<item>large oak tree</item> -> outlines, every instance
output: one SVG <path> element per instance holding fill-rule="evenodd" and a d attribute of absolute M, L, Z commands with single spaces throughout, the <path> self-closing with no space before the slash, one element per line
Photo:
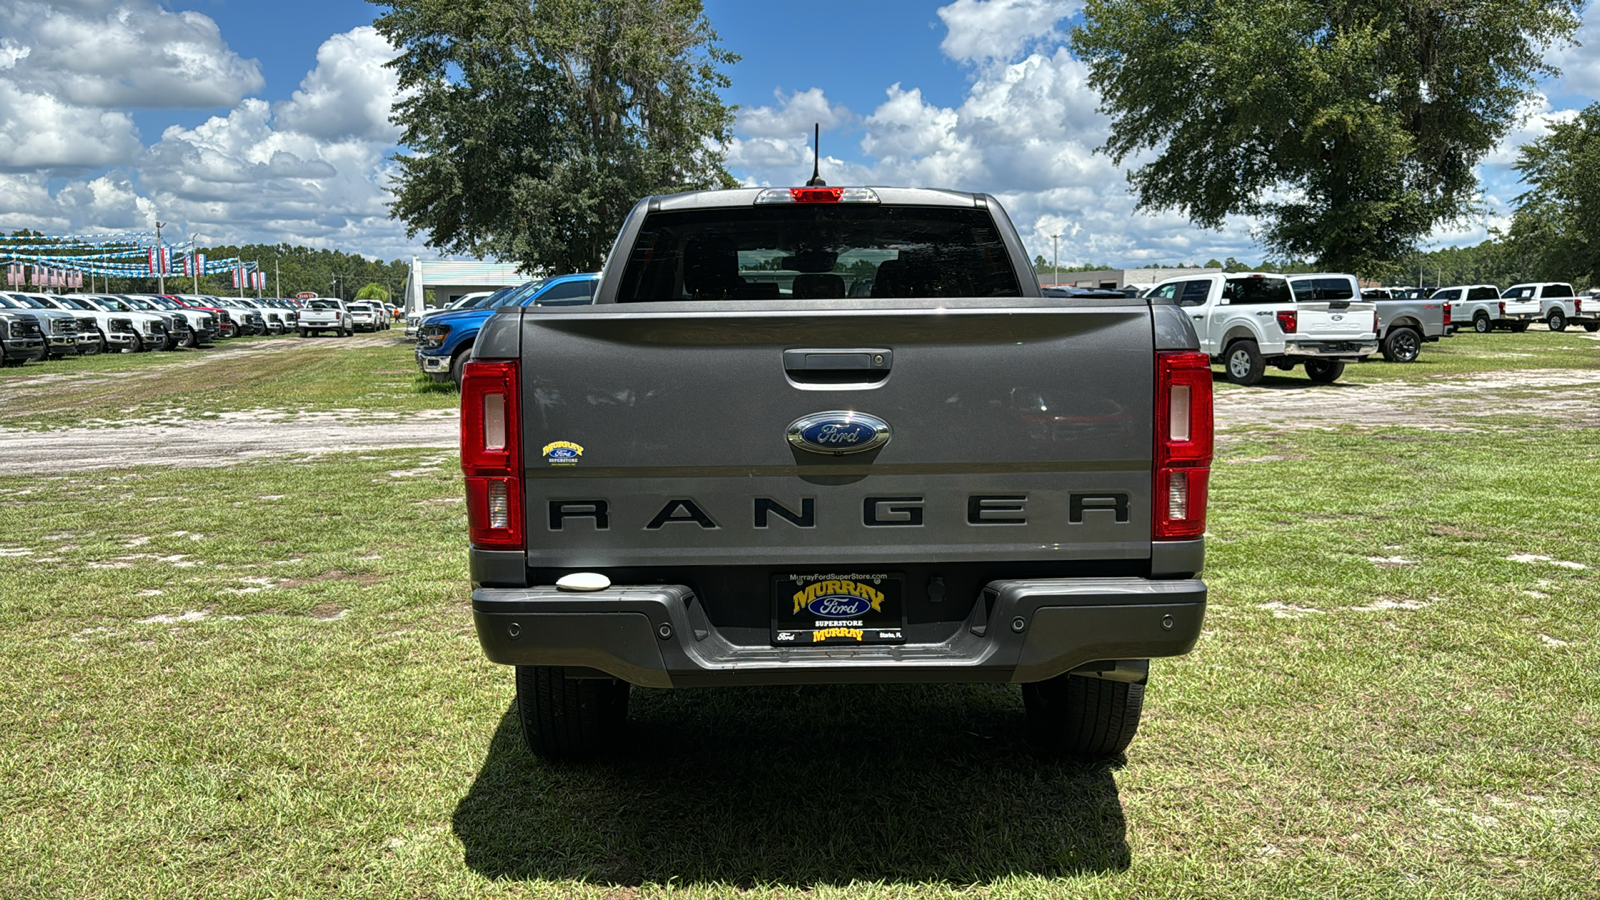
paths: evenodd
<path fill-rule="evenodd" d="M 1260 239 L 1279 256 L 1316 259 L 1326 268 L 1355 272 L 1402 255 L 1437 226 L 1471 212 L 1477 188 L 1475 166 L 1508 132 L 1539 76 L 1554 73 L 1543 59 L 1548 46 L 1569 40 L 1577 26 L 1582 0 L 1101 0 L 1090 0 L 1072 42 L 1114 123 L 1104 149 L 1117 163 L 1137 162 L 1129 177 L 1142 209 L 1178 209 L 1202 227 L 1218 228 L 1230 214 L 1261 217 Z"/>
<path fill-rule="evenodd" d="M 698 0 L 372 0 L 386 9 L 374 24 L 401 53 L 393 62 L 404 96 L 393 112 L 411 154 L 399 155 L 392 210 L 411 230 L 442 251 L 499 258 L 555 274 L 598 268 L 625 214 L 639 197 L 652 193 L 731 185 L 719 150 L 728 140 L 733 114 L 716 92 L 728 83 L 717 67 L 737 59 L 721 48 Z"/>

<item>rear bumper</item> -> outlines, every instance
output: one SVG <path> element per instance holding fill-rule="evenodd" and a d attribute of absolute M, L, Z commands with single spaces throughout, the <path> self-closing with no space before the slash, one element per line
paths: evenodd
<path fill-rule="evenodd" d="M 1367 340 L 1323 341 L 1290 341 L 1285 344 L 1285 356 L 1341 358 L 1364 357 L 1378 352 L 1379 345 L 1377 339 Z"/>
<path fill-rule="evenodd" d="M 734 643 L 709 623 L 690 588 L 680 585 L 617 586 L 595 593 L 568 593 L 549 586 L 526 588 L 479 588 L 472 593 L 473 616 L 480 642 L 489 660 L 503 664 L 564 666 L 591 669 L 641 686 L 672 687 L 825 683 L 956 682 L 1008 683 L 1040 681 L 1095 662 L 1173 656 L 1188 653 L 1199 636 L 1206 604 L 1206 586 L 1198 579 L 1103 578 L 991 581 L 965 623 L 941 643 L 851 647 L 834 644 L 813 648 Z"/>

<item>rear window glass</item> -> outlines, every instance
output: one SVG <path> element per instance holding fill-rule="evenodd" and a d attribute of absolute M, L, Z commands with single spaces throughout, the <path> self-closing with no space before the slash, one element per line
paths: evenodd
<path fill-rule="evenodd" d="M 1574 295 L 1570 284 L 1554 283 L 1546 286 L 1543 292 L 1543 297 L 1570 297 Z"/>
<path fill-rule="evenodd" d="M 1258 277 L 1228 278 L 1224 290 L 1224 296 L 1230 304 L 1257 304 L 1288 303 L 1294 300 L 1286 282 L 1280 278 Z"/>
<path fill-rule="evenodd" d="M 1495 300 L 1499 298 L 1499 292 L 1496 288 L 1490 287 L 1478 287 L 1470 289 L 1468 296 L 1468 300 Z"/>
<path fill-rule="evenodd" d="M 1355 293 L 1348 279 L 1338 278 L 1298 278 L 1291 282 L 1295 299 L 1300 302 L 1346 300 L 1354 299 Z"/>
<path fill-rule="evenodd" d="M 1021 296 L 1021 290 L 1005 246 L 988 213 L 980 209 L 806 204 L 796 205 L 658 213 L 647 217 L 624 272 L 617 302 L 742 299 L 933 298 Z"/>

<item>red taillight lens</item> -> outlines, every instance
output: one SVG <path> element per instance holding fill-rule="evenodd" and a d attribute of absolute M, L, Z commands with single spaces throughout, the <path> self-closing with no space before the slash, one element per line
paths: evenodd
<path fill-rule="evenodd" d="M 1503 319 L 1505 315 L 1505 309 L 1506 305 L 1502 300 L 1498 305 L 1500 316 Z"/>
<path fill-rule="evenodd" d="M 843 188 L 815 187 L 811 188 L 794 188 L 789 191 L 794 202 L 801 203 L 838 203 L 845 192 Z"/>
<path fill-rule="evenodd" d="M 1450 302 L 1446 301 L 1441 304 L 1443 313 L 1443 323 L 1446 327 L 1452 324 L 1452 306 Z"/>
<path fill-rule="evenodd" d="M 1297 311 L 1289 310 L 1285 311 L 1279 311 L 1276 315 L 1277 321 L 1281 329 L 1284 334 L 1292 334 L 1296 332 L 1297 326 Z"/>
<path fill-rule="evenodd" d="M 1187 540 L 1204 534 L 1209 471 L 1213 456 L 1212 375 L 1208 356 L 1197 352 L 1174 352 L 1157 354 L 1156 433 L 1153 504 L 1153 540 Z"/>
<path fill-rule="evenodd" d="M 1379 312 L 1375 310 L 1373 314 L 1372 326 L 1372 330 L 1375 334 L 1379 332 L 1380 328 L 1380 317 Z"/>
<path fill-rule="evenodd" d="M 470 360 L 464 365 L 461 389 L 460 444 L 462 469 L 465 477 L 470 541 L 473 546 L 490 549 L 525 549 L 519 391 L 519 363 L 515 360 Z"/>

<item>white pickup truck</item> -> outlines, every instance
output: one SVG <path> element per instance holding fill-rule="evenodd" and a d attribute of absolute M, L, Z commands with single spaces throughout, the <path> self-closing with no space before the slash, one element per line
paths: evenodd
<path fill-rule="evenodd" d="M 1568 324 L 1581 324 L 1590 332 L 1600 330 L 1600 309 L 1589 309 L 1575 294 L 1569 283 L 1526 283 L 1510 286 L 1501 297 L 1507 301 L 1508 310 L 1513 301 L 1518 303 L 1519 310 L 1526 306 L 1526 312 L 1534 313 L 1534 317 L 1545 322 L 1550 331 L 1563 332 Z"/>
<path fill-rule="evenodd" d="M 300 337 L 304 338 L 325 331 L 332 331 L 336 336 L 347 337 L 353 334 L 354 328 L 350 313 L 341 299 L 319 297 L 306 301 L 306 307 L 300 311 L 297 325 Z"/>
<path fill-rule="evenodd" d="M 1158 283 L 1149 296 L 1173 300 L 1189 316 L 1200 339 L 1201 349 L 1223 365 L 1227 380 L 1244 386 L 1259 382 L 1268 363 L 1286 372 L 1303 363 L 1310 379 L 1321 384 L 1337 381 L 1347 361 L 1356 361 L 1378 352 L 1376 305 L 1360 301 L 1297 302 L 1284 277 L 1260 272 L 1182 276 Z"/>
<path fill-rule="evenodd" d="M 1526 331 L 1529 324 L 1536 316 L 1537 310 L 1533 304 L 1523 303 L 1524 310 L 1514 318 L 1507 316 L 1500 289 L 1493 285 L 1480 284 L 1443 287 L 1435 291 L 1430 298 L 1448 304 L 1451 311 L 1452 321 L 1461 327 L 1471 326 L 1476 333 L 1488 333 L 1498 327 L 1503 327 L 1519 333 Z"/>

